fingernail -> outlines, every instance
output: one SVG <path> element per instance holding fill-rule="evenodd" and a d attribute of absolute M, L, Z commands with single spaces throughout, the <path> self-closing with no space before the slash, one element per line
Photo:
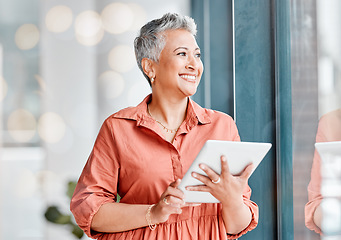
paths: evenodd
<path fill-rule="evenodd" d="M 203 170 L 205 170 L 206 167 L 204 165 L 200 164 L 199 167 Z"/>
<path fill-rule="evenodd" d="M 224 156 L 222 156 L 222 161 L 225 162 L 226 161 L 226 157 Z"/>
<path fill-rule="evenodd" d="M 197 174 L 193 172 L 192 175 L 193 177 L 197 177 Z"/>

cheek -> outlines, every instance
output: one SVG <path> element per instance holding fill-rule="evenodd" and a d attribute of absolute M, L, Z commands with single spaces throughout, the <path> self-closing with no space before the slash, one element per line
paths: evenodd
<path fill-rule="evenodd" d="M 198 69 L 200 74 L 200 78 L 201 78 L 203 74 L 204 68 L 203 64 L 201 62 L 201 64 Z"/>
<path fill-rule="evenodd" d="M 203 63 L 201 59 L 199 59 L 201 58 L 197 59 L 196 66 L 195 65 L 196 69 L 200 75 L 201 76 L 202 76 L 204 69 Z"/>
<path fill-rule="evenodd" d="M 180 67 L 178 63 L 170 61 L 166 62 L 162 67 L 162 71 L 165 73 L 171 74 L 178 73 Z"/>

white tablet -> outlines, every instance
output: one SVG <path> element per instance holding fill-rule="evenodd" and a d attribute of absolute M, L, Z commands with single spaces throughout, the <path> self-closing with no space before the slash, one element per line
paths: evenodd
<path fill-rule="evenodd" d="M 315 147 L 320 155 L 322 160 L 324 159 L 328 159 L 330 157 L 337 157 L 337 156 L 341 157 L 341 141 L 335 141 L 333 142 L 323 142 L 315 143 Z"/>
<path fill-rule="evenodd" d="M 320 155 L 321 159 L 321 174 L 323 181 L 327 181 L 327 179 L 339 179 L 341 172 L 341 141 L 335 141 L 333 142 L 323 142 L 315 143 L 315 147 Z M 341 187 L 337 182 L 337 186 L 329 183 L 324 185 L 321 189 L 322 194 L 328 196 L 326 195 L 334 194 L 341 191 Z M 336 188 L 339 189 L 337 192 Z"/>
<path fill-rule="evenodd" d="M 220 158 L 223 154 L 227 160 L 231 174 L 238 175 L 244 170 L 246 166 L 253 162 L 254 166 L 253 172 L 265 156 L 272 146 L 271 143 L 247 142 L 226 141 L 216 140 L 208 140 L 200 151 L 196 158 L 184 176 L 179 187 L 185 194 L 185 202 L 202 203 L 215 203 L 219 201 L 208 192 L 188 191 L 184 188 L 188 186 L 200 185 L 204 184 L 191 176 L 191 172 L 195 172 L 206 175 L 199 167 L 199 163 L 204 163 L 214 170 L 216 172 L 220 174 L 221 172 L 221 162 Z"/>

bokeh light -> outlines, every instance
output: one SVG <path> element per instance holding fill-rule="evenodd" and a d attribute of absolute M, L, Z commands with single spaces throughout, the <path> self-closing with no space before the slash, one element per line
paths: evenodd
<path fill-rule="evenodd" d="M 73 132 L 74 132 L 75 138 L 79 138 L 80 137 L 84 139 L 89 139 L 89 132 L 92 132 L 92 127 L 97 125 L 97 118 L 93 113 L 98 111 L 98 105 L 93 101 L 91 101 L 91 98 L 87 98 L 88 102 L 87 101 L 83 101 L 80 103 L 75 105 L 72 111 L 68 117 L 68 123 Z"/>
<path fill-rule="evenodd" d="M 126 45 L 119 45 L 115 47 L 109 52 L 108 59 L 109 66 L 115 71 L 121 73 L 127 72 L 134 68 L 136 61 L 134 51 L 132 48 Z"/>
<path fill-rule="evenodd" d="M 52 112 L 47 112 L 42 115 L 39 119 L 38 124 L 38 132 L 41 138 L 48 143 L 56 143 L 62 139 L 64 137 L 66 126 L 63 119 L 56 113 Z"/>
<path fill-rule="evenodd" d="M 129 7 L 133 13 L 134 19 L 133 17 L 133 22 L 130 28 L 130 30 L 134 31 L 138 30 L 146 23 L 147 19 L 147 14 L 143 7 L 140 6 L 140 5 L 133 3 L 128 4 Z"/>
<path fill-rule="evenodd" d="M 41 170 L 43 171 L 39 171 L 36 175 L 36 178 L 39 184 L 41 192 L 44 194 L 44 197 L 51 197 L 55 199 L 60 196 L 57 195 L 64 190 L 64 184 L 61 178 L 55 173 L 51 171 L 45 170 Z"/>
<path fill-rule="evenodd" d="M 48 11 L 46 15 L 45 22 L 47 29 L 52 32 L 59 33 L 63 32 L 70 28 L 71 25 L 73 20 L 73 15 L 72 10 L 68 7 L 63 5 L 60 5 L 53 7 Z"/>
<path fill-rule="evenodd" d="M 24 24 L 18 28 L 15 34 L 15 42 L 18 48 L 24 50 L 28 50 L 34 48 L 38 43 L 40 38 L 40 34 L 39 30 L 37 26 L 33 24 Z"/>
<path fill-rule="evenodd" d="M 108 5 L 104 8 L 101 14 L 104 29 L 108 32 L 114 34 L 120 34 L 129 30 L 132 26 L 134 22 L 134 14 L 130 7 L 127 4 L 115 2 Z"/>
<path fill-rule="evenodd" d="M 77 41 L 83 45 L 88 46 L 92 46 L 98 44 L 102 39 L 104 35 L 104 31 L 102 26 L 102 22 L 100 16 L 97 12 L 88 10 L 90 11 L 85 11 L 79 14 L 76 19 L 75 22 L 75 32 Z"/>
<path fill-rule="evenodd" d="M 18 178 L 15 179 L 14 190 L 15 195 L 21 198 L 28 198 L 32 196 L 36 193 L 39 188 L 39 184 L 37 179 L 34 173 L 28 169 L 22 169 Z"/>
<path fill-rule="evenodd" d="M 18 142 L 29 142 L 34 136 L 36 132 L 36 128 L 37 124 L 34 115 L 30 112 L 24 109 L 18 109 L 10 114 L 8 119 L 7 126 L 9 133 L 12 138 Z"/>
<path fill-rule="evenodd" d="M 125 85 L 125 83 L 123 78 L 120 74 L 113 71 L 106 71 L 99 76 L 99 83 L 101 91 L 107 99 L 113 99 L 119 97 L 123 92 Z"/>
<path fill-rule="evenodd" d="M 151 90 L 147 81 L 147 80 L 143 81 L 140 81 L 136 83 L 129 89 L 128 96 L 128 104 L 131 106 L 135 106 L 141 102 L 147 95 L 151 93 Z"/>
<path fill-rule="evenodd" d="M 1 101 L 6 97 L 8 89 L 8 87 L 7 83 L 4 78 L 0 76 L 0 101 Z"/>
<path fill-rule="evenodd" d="M 74 138 L 75 138 L 71 128 L 66 126 L 65 133 L 61 139 L 57 142 L 52 144 L 48 144 L 47 148 L 52 152 L 59 155 L 67 153 L 74 145 Z"/>

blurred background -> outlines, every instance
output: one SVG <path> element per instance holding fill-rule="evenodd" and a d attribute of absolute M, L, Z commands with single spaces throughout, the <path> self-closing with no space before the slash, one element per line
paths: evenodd
<path fill-rule="evenodd" d="M 101 124 L 106 117 L 122 108 L 138 104 L 150 91 L 149 86 L 137 67 L 133 47 L 133 42 L 141 26 L 151 19 L 158 18 L 167 12 L 177 12 L 186 15 L 190 14 L 189 1 L 180 0 L 170 1 L 147 0 L 143 1 L 98 1 L 86 0 L 78 1 L 0 0 L 0 63 L 1 143 L 0 178 L 1 190 L 0 197 L 0 239 L 75 239 L 70 230 L 70 225 L 58 225 L 47 222 L 43 216 L 48 206 L 57 206 L 61 213 L 69 214 L 69 198 L 66 194 L 68 187 L 68 182 L 77 180 L 90 152 Z"/>
<path fill-rule="evenodd" d="M 140 27 L 150 20 L 161 17 L 165 12 L 176 12 L 186 15 L 193 15 L 193 0 L 121 0 L 77 0 L 71 1 L 57 0 L 0 0 L 0 122 L 1 126 L 0 145 L 0 240 L 50 240 L 59 239 L 68 240 L 77 239 L 69 209 L 69 197 L 67 193 L 74 185 L 69 183 L 77 180 L 90 152 L 100 127 L 105 118 L 122 108 L 138 104 L 151 90 L 137 67 L 133 50 L 133 41 Z M 291 36 L 291 53 L 293 148 L 293 173 L 294 231 L 295 239 L 319 239 L 318 235 L 305 228 L 303 207 L 307 201 L 306 188 L 310 179 L 310 170 L 313 158 L 315 137 L 319 118 L 325 113 L 341 108 L 341 32 L 340 23 L 341 2 L 337 0 L 290 0 Z M 208 62 L 209 52 L 204 52 L 205 71 L 209 73 L 220 63 L 213 50 Z M 212 96 L 201 101 L 201 105 L 220 110 L 213 102 L 222 103 L 213 90 Z M 63 224 L 54 224 L 48 221 L 44 215 L 50 206 L 55 206 L 48 216 Z M 209 75 L 204 75 L 205 80 L 197 96 L 200 103 Z M 233 106 L 238 99 L 231 97 L 226 112 L 234 114 Z M 233 9 L 226 9 L 226 15 L 233 16 Z M 206 43 L 211 36 L 205 31 Z M 196 21 L 202 28 L 207 23 Z M 212 73 L 219 75 L 223 68 Z M 221 88 L 223 83 L 217 83 L 215 87 Z M 231 27 L 229 40 L 234 33 Z M 244 17 L 249 18 L 246 11 Z M 225 1 L 215 1 L 220 4 Z"/>

